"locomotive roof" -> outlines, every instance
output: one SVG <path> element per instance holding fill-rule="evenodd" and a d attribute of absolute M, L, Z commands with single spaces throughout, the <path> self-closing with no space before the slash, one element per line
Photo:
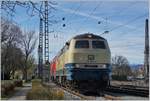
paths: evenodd
<path fill-rule="evenodd" d="M 75 39 L 81 39 L 85 38 L 92 39 L 102 39 L 106 40 L 102 37 L 97 35 L 95 35 L 91 33 L 86 33 L 84 34 L 78 35 L 72 38 Z"/>

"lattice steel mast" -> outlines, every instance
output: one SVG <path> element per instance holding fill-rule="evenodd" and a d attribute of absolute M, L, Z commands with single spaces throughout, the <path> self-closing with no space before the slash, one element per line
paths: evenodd
<path fill-rule="evenodd" d="M 40 28 L 39 33 L 39 40 L 38 53 L 39 58 L 38 67 L 38 77 L 41 78 L 42 78 L 43 70 L 43 20 L 40 16 L 40 23 L 39 28 L 40 26 L 39 30 Z"/>
<path fill-rule="evenodd" d="M 48 1 L 44 1 L 45 3 L 45 10 L 44 23 L 44 27 L 45 39 L 44 37 L 45 41 L 44 48 L 45 46 L 44 51 L 44 57 L 45 63 L 49 61 L 49 36 L 48 23 Z"/>
<path fill-rule="evenodd" d="M 38 54 L 39 58 L 38 65 L 38 77 L 43 79 L 45 77 L 46 71 L 47 71 L 45 67 L 47 65 L 48 67 L 47 63 L 48 65 L 49 63 L 49 36 L 48 21 L 48 1 L 41 1 L 45 4 L 43 6 L 44 10 L 42 14 L 40 16 L 40 22 L 39 39 Z M 41 8 L 42 9 L 42 6 L 41 4 Z M 42 64 L 47 64 L 44 65 Z M 43 11 L 41 10 L 41 12 Z M 44 58 L 43 56 L 44 54 Z"/>

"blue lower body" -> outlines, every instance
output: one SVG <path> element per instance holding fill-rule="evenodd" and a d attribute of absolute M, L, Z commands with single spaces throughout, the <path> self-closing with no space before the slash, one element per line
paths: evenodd
<path fill-rule="evenodd" d="M 70 74 L 71 78 L 71 79 L 76 80 L 97 80 L 95 81 L 99 80 L 103 80 L 103 78 L 109 79 L 108 78 L 108 76 L 109 74 L 105 68 L 105 70 L 99 69 L 87 69 L 75 68 L 73 69 L 72 69 L 70 73 L 71 75 Z"/>
<path fill-rule="evenodd" d="M 80 80 L 84 81 L 89 80 L 87 81 L 91 80 L 96 81 L 109 80 L 110 68 L 103 69 L 93 68 L 88 69 L 86 68 L 74 68 L 74 64 L 66 64 L 64 69 L 62 70 L 60 70 L 56 72 L 56 76 L 66 76 L 66 79 L 69 80 L 75 80 L 80 81 L 78 80 L 82 81 Z"/>

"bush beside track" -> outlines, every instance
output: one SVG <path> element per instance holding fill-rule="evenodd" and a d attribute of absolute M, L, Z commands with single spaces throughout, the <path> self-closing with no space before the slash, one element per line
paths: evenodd
<path fill-rule="evenodd" d="M 127 81 L 127 76 L 125 75 L 117 76 L 119 75 L 112 75 L 112 80 L 123 81 Z"/>
<path fill-rule="evenodd" d="M 14 91 L 15 87 L 22 87 L 23 85 L 23 84 L 22 80 L 2 80 L 1 83 L 1 97 L 3 98 L 9 95 L 10 92 Z"/>
<path fill-rule="evenodd" d="M 64 92 L 59 89 L 56 89 L 51 87 L 47 87 L 42 84 L 41 80 L 37 79 L 33 80 L 32 81 L 32 88 L 27 94 L 26 99 L 29 100 L 63 100 L 64 98 Z"/>

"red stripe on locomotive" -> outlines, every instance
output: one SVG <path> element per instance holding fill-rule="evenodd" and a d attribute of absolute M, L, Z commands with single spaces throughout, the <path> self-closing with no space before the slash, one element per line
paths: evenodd
<path fill-rule="evenodd" d="M 57 60 L 56 62 L 56 57 L 55 57 L 52 62 L 50 66 L 51 77 L 52 75 L 55 79 L 56 77 L 56 64 Z"/>

